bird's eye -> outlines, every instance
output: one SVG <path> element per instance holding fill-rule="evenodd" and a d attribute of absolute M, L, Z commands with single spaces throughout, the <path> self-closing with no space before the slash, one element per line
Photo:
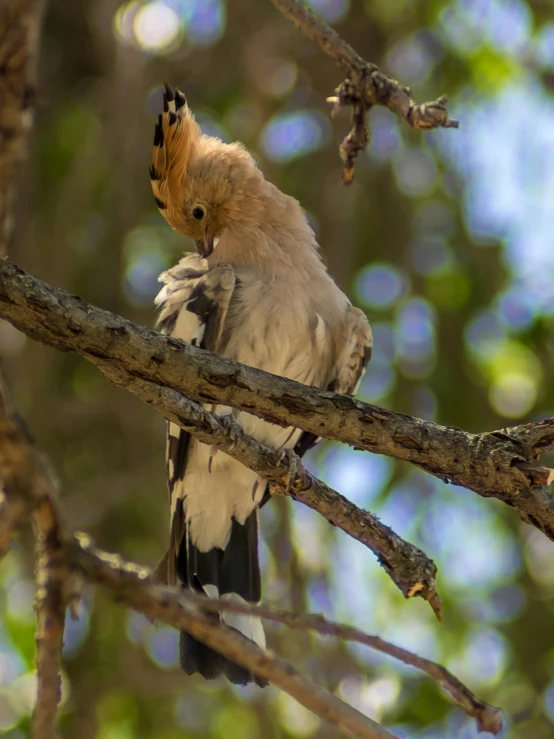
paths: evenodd
<path fill-rule="evenodd" d="M 198 220 L 201 220 L 204 216 L 204 210 L 200 207 L 195 207 L 193 211 L 192 212 L 193 217 Z"/>

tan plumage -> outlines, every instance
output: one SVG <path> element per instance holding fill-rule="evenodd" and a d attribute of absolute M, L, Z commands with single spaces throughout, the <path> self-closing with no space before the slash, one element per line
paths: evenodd
<path fill-rule="evenodd" d="M 164 332 L 235 360 L 310 385 L 353 394 L 371 356 L 371 331 L 365 315 L 351 304 L 329 276 L 319 256 L 315 237 L 298 202 L 267 182 L 251 156 L 240 144 L 228 144 L 202 134 L 181 94 L 166 87 L 163 113 L 156 127 L 151 175 L 153 191 L 160 211 L 172 227 L 195 240 L 197 253 L 186 256 L 161 278 L 165 284 L 156 301 L 159 308 L 159 326 Z M 256 600 L 260 599 L 260 581 L 257 557 L 257 510 L 265 501 L 265 483 L 238 462 L 195 441 L 175 425 L 169 423 L 167 457 L 172 526 L 172 536 L 163 579 L 203 590 L 209 595 Z M 247 413 L 216 406 L 217 414 L 233 414 L 246 432 L 272 448 L 291 448 L 301 455 L 316 442 L 314 435 L 275 426 Z M 213 678 L 223 670 L 233 682 L 248 682 L 253 677 L 183 634 L 181 659 L 184 670 Z M 266 643 L 258 620 L 240 617 L 231 624 L 262 646 Z"/>

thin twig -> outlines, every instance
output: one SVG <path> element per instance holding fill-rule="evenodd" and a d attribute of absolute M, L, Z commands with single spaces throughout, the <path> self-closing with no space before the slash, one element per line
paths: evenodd
<path fill-rule="evenodd" d="M 100 368 L 107 378 L 133 391 L 135 377 L 177 390 L 196 401 L 232 406 L 283 426 L 293 426 L 364 449 L 408 462 L 442 480 L 465 487 L 486 498 L 496 498 L 511 506 L 523 521 L 533 525 L 554 541 L 554 501 L 548 490 L 552 470 L 536 464 L 537 455 L 554 446 L 554 417 L 510 428 L 477 434 L 415 418 L 345 396 L 316 389 L 240 364 L 138 326 L 120 316 L 101 310 L 41 281 L 5 260 L 0 260 L 0 315 L 32 338 L 65 351 L 75 351 Z"/>
<path fill-rule="evenodd" d="M 322 614 L 297 614 L 262 605 L 243 603 L 233 600 L 213 599 L 187 590 L 186 597 L 196 603 L 200 608 L 209 613 L 216 613 L 225 611 L 250 615 L 282 624 L 290 628 L 315 631 L 320 634 L 363 644 L 371 648 L 393 657 L 406 664 L 422 671 L 440 684 L 452 697 L 455 702 L 470 716 L 476 719 L 479 731 L 486 731 L 496 734 L 500 733 L 503 724 L 502 711 L 480 700 L 457 678 L 441 665 L 388 642 L 377 636 L 368 634 L 355 628 L 327 620 Z"/>
<path fill-rule="evenodd" d="M 80 544 L 75 544 L 72 560 L 88 580 L 102 585 L 114 591 L 118 599 L 152 619 L 158 619 L 180 630 L 184 630 L 233 661 L 238 663 L 285 691 L 307 708 L 347 734 L 362 739 L 392 739 L 393 735 L 352 707 L 301 675 L 289 664 L 246 639 L 237 632 L 209 617 L 178 590 L 151 584 L 148 579 L 149 571 L 125 562 L 119 557 L 94 549 L 86 539 L 81 538 Z"/>
<path fill-rule="evenodd" d="M 374 739 L 393 736 L 358 712 L 303 678 L 287 664 L 261 650 L 232 631 L 205 616 L 204 611 L 228 609 L 251 613 L 297 628 L 306 628 L 360 642 L 381 650 L 417 667 L 441 682 L 459 704 L 471 715 L 476 717 L 480 727 L 493 732 L 501 725 L 501 715 L 497 710 L 477 700 L 466 687 L 440 666 L 350 627 L 334 624 L 317 615 L 298 616 L 260 606 L 245 606 L 201 600 L 192 593 L 184 595 L 177 589 L 163 589 L 149 582 L 149 571 L 122 561 L 119 557 L 95 550 L 86 540 L 73 540 L 64 529 L 52 477 L 33 444 L 28 434 L 22 432 L 16 420 L 4 384 L 0 399 L 0 423 L 7 418 L 12 425 L 10 433 L 0 438 L 0 465 L 6 456 L 10 464 L 3 465 L 20 484 L 25 475 L 31 475 L 25 487 L 10 487 L 10 497 L 25 496 L 31 489 L 31 500 L 38 537 L 40 558 L 38 563 L 37 700 L 32 722 L 31 739 L 54 739 L 56 708 L 60 698 L 60 674 L 65 605 L 79 595 L 80 575 L 115 589 L 119 598 L 141 612 L 187 631 L 218 651 L 287 691 L 303 704 L 334 725 L 352 735 Z M 201 428 L 201 438 L 208 440 L 221 421 L 186 399 L 171 390 L 154 386 L 166 400 Z M 237 436 L 234 429 L 226 429 L 226 438 Z M 17 476 L 12 473 L 14 465 L 22 465 Z M 275 485 L 280 488 L 289 487 L 277 478 Z M 175 419 L 183 424 L 183 418 L 176 414 Z M 32 484 L 38 484 L 37 491 L 32 491 Z M 14 462 L 13 448 L 18 452 Z M 278 473 L 288 477 L 287 470 Z"/>
<path fill-rule="evenodd" d="M 333 105 L 333 115 L 343 106 L 352 106 L 353 127 L 340 146 L 340 153 L 344 163 L 343 181 L 348 184 L 353 181 L 355 157 L 368 145 L 369 133 L 366 120 L 369 109 L 374 105 L 387 107 L 413 127 L 427 130 L 440 127 L 457 128 L 459 122 L 449 119 L 446 106 L 448 97 L 442 96 L 434 101 L 416 105 L 412 98 L 410 89 L 382 72 L 376 65 L 367 62 L 325 22 L 299 0 L 271 0 L 275 7 L 303 33 L 312 40 L 344 70 L 349 77 L 335 90 L 335 94 L 326 100 Z"/>
<path fill-rule="evenodd" d="M 111 588 L 117 592 L 118 599 L 152 618 L 157 618 L 186 632 L 284 690 L 309 709 L 349 735 L 363 739 L 394 739 L 393 735 L 355 709 L 303 677 L 287 663 L 261 649 L 235 631 L 213 620 L 193 604 L 183 599 L 179 591 L 164 590 L 148 581 L 149 572 L 131 564 L 124 564 L 119 557 L 95 551 L 89 546 L 83 546 L 67 534 L 52 478 L 28 435 L 23 433 L 19 423 L 15 420 L 5 384 L 0 382 L 0 431 L 3 423 L 9 432 L 0 437 L 0 477 L 3 469 L 10 473 L 9 500 L 23 499 L 25 512 L 33 511 L 40 555 L 37 571 L 37 700 L 32 719 L 30 739 L 56 739 L 56 711 L 60 698 L 60 675 L 65 605 L 77 597 L 83 577 Z"/>

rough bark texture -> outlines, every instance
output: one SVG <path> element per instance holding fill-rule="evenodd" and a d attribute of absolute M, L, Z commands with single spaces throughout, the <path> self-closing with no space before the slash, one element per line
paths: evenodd
<path fill-rule="evenodd" d="M 49 501 L 45 500 L 35 511 L 35 524 L 37 531 L 37 550 L 38 556 L 36 576 L 37 591 L 36 600 L 37 619 L 36 638 L 37 698 L 31 721 L 30 739 L 56 739 L 56 716 L 62 693 L 61 670 L 66 605 L 65 586 L 70 581 L 69 572 L 65 564 L 65 551 L 61 536 L 61 530 Z"/>
<path fill-rule="evenodd" d="M 198 440 L 221 450 L 255 471 L 270 483 L 270 492 L 289 496 L 318 512 L 331 523 L 367 546 L 376 554 L 381 565 L 406 598 L 418 596 L 428 601 L 439 619 L 441 618 L 440 599 L 436 591 L 436 565 L 421 550 L 403 539 L 371 513 L 361 509 L 310 473 L 294 452 L 281 453 L 261 444 L 253 438 L 245 435 L 235 422 L 225 423 L 216 415 L 208 412 L 176 391 L 121 372 L 121 384 L 163 415 L 195 436 Z M 117 382 L 112 368 L 110 380 Z"/>
<path fill-rule="evenodd" d="M 355 400 L 350 397 L 322 391 L 239 364 L 136 325 L 120 317 L 85 303 L 80 299 L 44 283 L 5 260 L 0 262 L 0 315 L 31 337 L 64 351 L 74 351 L 98 366 L 106 376 L 117 384 L 131 389 L 138 378 L 178 390 L 196 401 L 221 403 L 245 410 L 278 424 L 295 426 L 322 436 L 411 463 L 441 479 L 470 489 L 482 496 L 497 498 L 514 508 L 522 520 L 534 526 L 554 541 L 554 503 L 547 489 L 551 470 L 534 464 L 538 455 L 554 445 L 554 418 L 481 434 L 471 434 L 454 427 L 446 427 Z"/>
<path fill-rule="evenodd" d="M 373 105 L 384 106 L 414 127 L 424 129 L 442 128 L 458 128 L 458 122 L 449 119 L 446 105 L 448 97 L 442 96 L 434 101 L 416 105 L 412 98 L 410 89 L 382 72 L 376 65 L 366 61 L 326 23 L 311 10 L 298 0 L 272 0 L 273 5 L 298 28 L 327 54 L 347 73 L 348 77 L 336 90 L 334 96 L 327 98 L 333 106 L 333 115 L 343 106 L 351 106 L 353 126 L 340 147 L 340 155 L 344 162 L 343 182 L 347 185 L 353 181 L 355 158 L 368 144 L 370 137 L 366 119 L 367 113 Z"/>
<path fill-rule="evenodd" d="M 279 623 L 294 629 L 309 629 L 317 633 L 359 643 L 393 657 L 404 663 L 422 671 L 440 684 L 466 713 L 476 719 L 479 731 L 487 731 L 497 735 L 502 730 L 503 718 L 500 710 L 480 700 L 462 683 L 441 665 L 388 642 L 375 635 L 371 635 L 349 626 L 330 621 L 320 614 L 297 614 L 271 608 L 262 604 L 247 604 L 219 599 L 212 599 L 190 591 L 186 596 L 208 613 L 216 613 L 226 611 L 244 614 L 251 614 L 267 620 Z"/>
<path fill-rule="evenodd" d="M 13 219 L 12 204 L 19 166 L 24 155 L 27 134 L 31 127 L 33 119 L 32 105 L 35 97 L 35 70 L 42 5 L 42 0 L 1 0 L 0 5 L 0 257 L 7 253 L 7 245 L 11 236 Z"/>
<path fill-rule="evenodd" d="M 181 597 L 179 591 L 150 584 L 147 579 L 149 572 L 125 563 L 118 557 L 75 545 L 72 560 L 88 580 L 102 585 L 114 591 L 118 600 L 153 619 L 158 619 L 180 630 L 185 630 L 199 640 L 215 649 L 233 661 L 237 662 L 290 694 L 303 705 L 346 734 L 363 739 L 391 739 L 395 736 L 355 709 L 302 676 L 289 664 L 257 646 L 233 630 L 216 621 L 191 602 Z"/>

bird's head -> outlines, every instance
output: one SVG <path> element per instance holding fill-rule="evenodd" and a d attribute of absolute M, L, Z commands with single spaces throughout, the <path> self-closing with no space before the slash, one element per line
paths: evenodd
<path fill-rule="evenodd" d="M 259 180 L 263 178 L 251 156 L 238 144 L 226 144 L 216 138 L 203 135 L 188 106 L 184 95 L 179 90 L 173 91 L 166 83 L 164 97 L 164 109 L 155 127 L 152 164 L 150 174 L 154 197 L 160 211 L 171 227 L 194 240 L 199 254 L 206 258 L 213 252 L 224 229 L 238 222 L 254 218 L 262 205 L 258 202 Z"/>

